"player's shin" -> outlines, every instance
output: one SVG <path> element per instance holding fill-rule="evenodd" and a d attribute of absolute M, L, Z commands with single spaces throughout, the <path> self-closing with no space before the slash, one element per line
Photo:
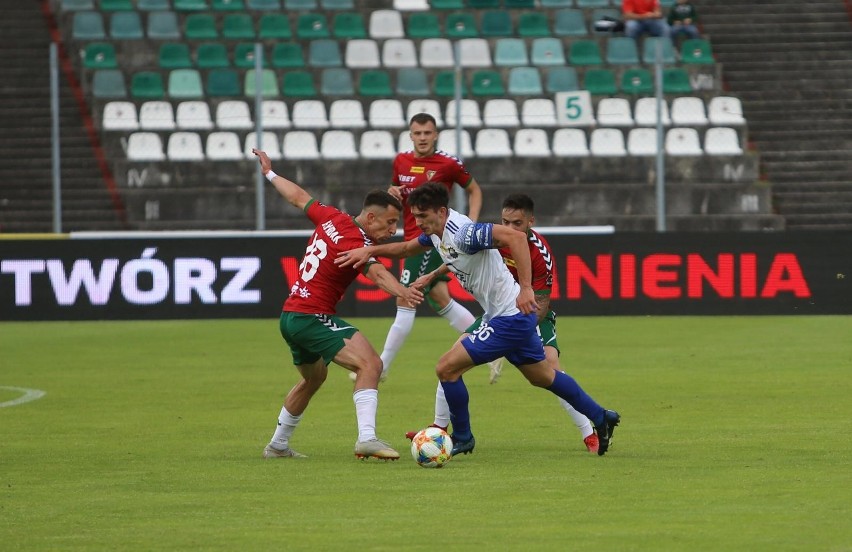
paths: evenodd
<path fill-rule="evenodd" d="M 563 372 L 556 371 L 553 382 L 547 389 L 570 404 L 575 409 L 588 418 L 597 426 L 599 422 L 603 424 L 604 414 L 604 408 L 594 401 L 579 385 L 575 380 Z"/>
<path fill-rule="evenodd" d="M 404 307 L 398 307 L 395 319 L 387 335 L 383 350 L 380 356 L 383 363 L 383 374 L 387 374 L 395 358 L 413 327 L 416 314 L 416 310 Z"/>

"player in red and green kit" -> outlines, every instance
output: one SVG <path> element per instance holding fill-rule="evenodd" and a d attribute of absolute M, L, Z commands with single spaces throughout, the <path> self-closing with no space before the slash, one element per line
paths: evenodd
<path fill-rule="evenodd" d="M 274 173 L 266 152 L 254 150 L 264 174 L 287 201 L 304 212 L 316 226 L 299 267 L 298 277 L 292 286 L 280 317 L 280 332 L 290 348 L 294 363 L 303 378 L 289 391 L 279 416 L 277 429 L 262 455 L 266 458 L 291 458 L 304 456 L 289 448 L 289 440 L 311 399 L 326 379 L 329 365 L 332 361 L 355 373 L 354 400 L 359 433 L 354 454 L 360 458 L 372 457 L 394 460 L 400 456 L 389 444 L 376 436 L 375 423 L 378 400 L 377 388 L 382 369 L 381 359 L 367 340 L 355 327 L 336 316 L 336 305 L 360 272 L 356 269 L 339 267 L 334 262 L 340 252 L 387 240 L 395 234 L 402 207 L 398 200 L 385 191 L 379 190 L 367 194 L 361 213 L 354 217 L 317 201 L 295 183 Z M 382 289 L 399 298 L 402 303 L 414 308 L 424 299 L 418 288 L 402 286 L 381 263 L 372 259 L 361 271 Z"/>
<path fill-rule="evenodd" d="M 474 221 L 478 219 L 482 204 L 482 194 L 480 186 L 457 157 L 437 149 L 438 134 L 436 121 L 432 115 L 420 112 L 410 119 L 410 134 L 414 147 L 412 151 L 399 153 L 394 160 L 392 185 L 388 191 L 403 202 L 404 239 L 409 240 L 422 234 L 405 200 L 410 191 L 427 182 L 439 182 L 451 192 L 453 185 L 460 185 L 468 195 L 468 217 Z M 449 277 L 445 276 L 438 279 L 428 288 L 423 290 L 431 307 L 448 321 L 460 334 L 475 320 L 474 316 L 463 306 L 450 297 L 448 286 Z M 416 310 L 397 299 L 397 311 L 395 319 L 388 333 L 381 357 L 384 368 L 382 380 L 386 377 L 393 361 L 413 327 Z M 438 254 L 431 250 L 421 254 L 405 259 L 399 282 L 407 286 L 423 275 L 431 272 L 442 264 Z"/>

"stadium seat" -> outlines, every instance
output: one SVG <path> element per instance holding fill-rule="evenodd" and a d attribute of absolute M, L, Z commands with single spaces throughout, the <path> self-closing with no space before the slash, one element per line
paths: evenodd
<path fill-rule="evenodd" d="M 207 94 L 212 97 L 218 97 L 239 96 L 243 91 L 237 71 L 227 69 L 214 69 L 208 72 L 205 89 Z"/>
<path fill-rule="evenodd" d="M 544 37 L 551 36 L 548 19 L 548 14 L 541 11 L 525 11 L 520 14 L 518 26 L 518 34 L 522 37 L 532 38 L 537 37 Z"/>
<path fill-rule="evenodd" d="M 101 125 L 104 130 L 127 131 L 137 130 L 139 126 L 137 119 L 137 111 L 134 103 L 125 101 L 112 101 L 105 104 L 102 117 Z"/>
<path fill-rule="evenodd" d="M 330 160 L 350 160 L 359 158 L 352 132 L 344 130 L 332 130 L 324 132 L 322 136 L 320 149 L 322 158 Z"/>
<path fill-rule="evenodd" d="M 255 52 L 255 43 L 251 42 L 244 42 L 236 44 L 234 48 L 234 63 L 235 67 L 245 69 L 254 69 L 256 65 Z M 262 67 L 270 67 L 270 62 L 266 50 L 262 47 L 261 52 L 263 60 Z"/>
<path fill-rule="evenodd" d="M 552 151 L 555 156 L 564 157 L 585 157 L 589 155 L 586 133 L 582 129 L 576 128 L 560 128 L 555 131 L 552 144 Z"/>
<path fill-rule="evenodd" d="M 428 0 L 394 0 L 393 5 L 394 9 L 401 11 L 428 10 L 429 6 Z"/>
<path fill-rule="evenodd" d="M 662 59 L 664 64 L 669 65 L 676 63 L 674 51 L 671 40 L 668 38 L 645 37 L 643 44 L 642 62 L 646 64 L 654 64 L 656 60 L 656 44 L 662 44 Z"/>
<path fill-rule="evenodd" d="M 438 96 L 447 97 L 451 97 L 455 96 L 455 73 L 452 71 L 441 71 L 435 75 L 433 87 L 433 93 Z M 461 82 L 462 96 L 465 97 L 468 93 L 466 85 L 463 78 L 462 78 Z"/>
<path fill-rule="evenodd" d="M 382 48 L 382 62 L 385 67 L 399 68 L 408 67 L 417 67 L 417 52 L 413 41 L 409 39 L 389 39 L 384 41 Z"/>
<path fill-rule="evenodd" d="M 514 152 L 516 156 L 523 157 L 549 157 L 551 154 L 547 132 L 543 129 L 531 128 L 524 128 L 517 131 L 514 141 Z"/>
<path fill-rule="evenodd" d="M 461 159 L 470 158 L 474 157 L 475 153 L 472 147 L 470 133 L 466 130 L 462 130 L 461 135 L 461 154 L 457 145 L 455 129 L 446 129 L 439 132 L 437 148 Z"/>
<path fill-rule="evenodd" d="M 313 132 L 307 131 L 290 131 L 284 135 L 282 147 L 282 151 L 284 159 L 319 159 L 320 156 L 316 138 Z"/>
<path fill-rule="evenodd" d="M 545 89 L 548 94 L 553 94 L 558 92 L 579 90 L 579 85 L 576 70 L 572 67 L 553 67 L 546 70 L 547 74 Z"/>
<path fill-rule="evenodd" d="M 144 32 L 139 12 L 133 11 L 128 12 L 117 12 L 112 14 L 110 18 L 110 38 L 117 40 L 136 40 L 144 38 Z"/>
<path fill-rule="evenodd" d="M 543 95 L 543 89 L 540 75 L 538 70 L 534 67 L 514 67 L 509 70 L 508 91 L 509 95 Z"/>
<path fill-rule="evenodd" d="M 646 97 L 637 99 L 634 105 L 634 119 L 637 126 L 656 126 L 657 122 L 657 102 L 656 98 L 650 97 Z M 671 120 L 669 116 L 668 105 L 663 100 L 661 113 L 664 126 L 671 126 Z"/>
<path fill-rule="evenodd" d="M 105 27 L 101 13 L 92 11 L 79 11 L 74 13 L 72 21 L 72 38 L 79 41 L 96 40 L 102 40 L 106 38 Z"/>
<path fill-rule="evenodd" d="M 494 64 L 497 66 L 523 66 L 528 65 L 529 61 L 527 53 L 526 45 L 523 39 L 515 38 L 501 38 L 496 41 L 494 52 Z"/>
<path fill-rule="evenodd" d="M 480 109 L 478 104 L 475 100 L 469 99 L 462 99 L 460 105 L 461 126 L 469 128 L 478 128 L 482 126 L 482 122 L 480 114 Z M 456 108 L 457 104 L 456 100 L 451 100 L 447 103 L 444 118 L 448 127 L 454 127 L 456 124 Z"/>
<path fill-rule="evenodd" d="M 305 66 L 304 56 L 301 45 L 296 42 L 279 42 L 274 45 L 272 57 L 272 65 L 276 68 L 300 68 Z"/>
<path fill-rule="evenodd" d="M 212 132 L 207 137 L 205 148 L 207 159 L 214 161 L 234 161 L 244 159 L 244 154 L 240 140 L 235 132 Z"/>
<path fill-rule="evenodd" d="M 492 66 L 489 44 L 487 40 L 480 38 L 467 38 L 459 40 L 459 53 L 461 66 L 467 68 L 488 67 Z"/>
<path fill-rule="evenodd" d="M 571 8 L 574 4 L 574 0 L 541 0 L 541 6 L 545 8 Z"/>
<path fill-rule="evenodd" d="M 171 103 L 164 101 L 150 101 L 142 104 L 139 113 L 139 118 L 140 128 L 144 130 L 175 130 L 174 112 Z"/>
<path fill-rule="evenodd" d="M 607 39 L 606 56 L 606 63 L 613 65 L 639 65 L 639 57 L 636 42 L 633 38 L 621 36 L 611 37 Z"/>
<path fill-rule="evenodd" d="M 296 30 L 296 34 L 297 38 L 305 40 L 311 39 L 330 38 L 330 34 L 327 20 L 324 14 L 312 13 L 298 15 Z"/>
<path fill-rule="evenodd" d="M 128 137 L 127 150 L 127 157 L 129 161 L 161 161 L 165 160 L 162 141 L 159 135 L 153 132 L 135 132 Z"/>
<path fill-rule="evenodd" d="M 131 11 L 135 9 L 131 0 L 100 0 L 100 7 L 101 11 L 105 12 L 112 11 Z M 85 8 L 88 9 L 93 9 L 91 8 Z"/>
<path fill-rule="evenodd" d="M 325 106 L 323 102 L 318 100 L 301 100 L 294 103 L 292 110 L 291 120 L 295 128 L 325 129 L 329 127 Z"/>
<path fill-rule="evenodd" d="M 245 8 L 245 4 L 243 0 L 212 0 L 211 7 L 213 11 L 243 11 Z"/>
<path fill-rule="evenodd" d="M 148 14 L 147 19 L 147 38 L 155 40 L 178 40 L 182 37 L 178 22 L 177 13 L 170 11 L 156 11 Z"/>
<path fill-rule="evenodd" d="M 655 128 L 643 127 L 637 127 L 629 130 L 627 138 L 627 151 L 629 156 L 653 156 L 657 154 L 657 133 Z"/>
<path fill-rule="evenodd" d="M 351 10 L 355 8 L 354 0 L 320 0 L 321 7 L 325 10 Z"/>
<path fill-rule="evenodd" d="M 564 51 L 561 40 L 553 37 L 548 37 L 544 38 L 537 38 L 532 41 L 532 64 L 539 66 L 564 66 L 566 62 Z"/>
<path fill-rule="evenodd" d="M 685 64 L 711 64 L 715 63 L 710 42 L 705 39 L 686 39 L 682 44 L 680 49 L 681 55 L 681 62 Z"/>
<path fill-rule="evenodd" d="M 637 95 L 651 94 L 654 89 L 653 79 L 650 71 L 644 68 L 630 68 L 625 70 L 622 74 L 620 86 L 622 93 Z"/>
<path fill-rule="evenodd" d="M 555 12 L 555 18 L 553 34 L 560 37 L 564 36 L 575 37 L 589 35 L 588 31 L 582 10 L 570 8 L 560 9 Z"/>
<path fill-rule="evenodd" d="M 398 141 L 397 151 L 402 152 L 408 151 L 412 151 L 414 146 L 412 141 L 410 137 L 410 131 L 403 131 L 399 134 Z"/>
<path fill-rule="evenodd" d="M 505 129 L 491 128 L 487 128 L 478 131 L 476 135 L 475 144 L 476 157 L 509 157 L 513 154 L 508 133 Z"/>
<path fill-rule="evenodd" d="M 355 94 L 355 90 L 350 70 L 343 68 L 327 68 L 322 71 L 320 78 L 320 94 L 327 96 L 351 96 Z"/>
<path fill-rule="evenodd" d="M 215 39 L 219 37 L 214 17 L 211 13 L 192 13 L 187 16 L 184 21 L 184 35 L 186 39 L 193 40 Z"/>
<path fill-rule="evenodd" d="M 308 53 L 308 65 L 315 67 L 343 67 L 343 62 L 339 46 L 337 40 L 329 39 L 317 39 L 309 42 Z"/>
<path fill-rule="evenodd" d="M 486 127 L 499 128 L 520 126 L 520 121 L 517 106 L 514 100 L 502 98 L 500 99 L 491 99 L 486 101 L 483 110 L 483 122 Z"/>
<path fill-rule="evenodd" d="M 265 13 L 259 18 L 258 29 L 258 38 L 262 40 L 287 40 L 292 38 L 292 31 L 290 25 L 289 19 L 286 14 L 274 13 Z"/>
<path fill-rule="evenodd" d="M 472 38 L 479 36 L 478 29 L 473 14 L 466 12 L 459 12 L 446 15 L 445 22 L 445 35 L 449 38 L 455 39 Z"/>
<path fill-rule="evenodd" d="M 583 88 L 587 90 L 594 95 L 613 95 L 617 93 L 615 74 L 610 69 L 587 69 L 585 73 L 583 84 Z"/>
<path fill-rule="evenodd" d="M 545 98 L 537 98 L 535 99 L 528 99 L 523 102 L 521 110 L 521 120 L 524 127 L 552 127 L 557 125 L 555 106 L 552 100 Z"/>
<path fill-rule="evenodd" d="M 389 72 L 382 70 L 367 70 L 360 73 L 358 88 L 358 93 L 363 96 L 374 96 L 389 97 L 393 95 L 393 91 L 391 85 Z"/>
<path fill-rule="evenodd" d="M 729 96 L 718 96 L 711 99 L 708 106 L 708 115 L 709 121 L 712 125 L 723 126 L 740 126 L 745 125 L 746 121 L 743 115 L 742 104 L 738 98 Z"/>
<path fill-rule="evenodd" d="M 693 92 L 688 73 L 682 68 L 677 67 L 664 69 L 663 74 L 663 92 L 667 94 L 690 94 Z"/>
<path fill-rule="evenodd" d="M 306 71 L 285 71 L 282 80 L 282 94 L 287 97 L 309 97 L 318 95 L 316 89 L 312 75 Z"/>
<path fill-rule="evenodd" d="M 692 97 L 685 96 L 676 98 L 672 101 L 671 108 L 671 117 L 674 126 L 704 126 L 708 124 L 704 103 L 702 99 L 698 97 Z"/>
<path fill-rule="evenodd" d="M 141 71 L 134 73 L 130 81 L 130 95 L 136 99 L 145 100 L 158 100 L 166 95 L 166 91 L 163 85 L 163 76 L 157 71 Z"/>
<path fill-rule="evenodd" d="M 310 10 L 314 10 L 318 8 L 316 0 L 284 0 L 284 10 L 287 11 Z M 248 0 L 249 5 L 256 0 Z M 278 9 L 276 8 L 269 8 L 272 9 Z M 262 0 L 267 1 L 269 0 Z"/>
<path fill-rule="evenodd" d="M 367 126 L 361 102 L 353 99 L 339 99 L 332 102 L 329 108 L 329 123 L 332 128 L 363 128 Z"/>
<path fill-rule="evenodd" d="M 438 14 L 427 12 L 419 12 L 413 13 L 409 16 L 407 30 L 407 36 L 414 39 L 437 38 L 442 37 Z"/>
<path fill-rule="evenodd" d="M 454 63 L 454 56 L 453 45 L 448 39 L 440 38 L 429 38 L 422 41 L 420 47 L 420 65 L 425 68 L 446 67 L 453 67 Z"/>
<path fill-rule="evenodd" d="M 743 153 L 736 130 L 728 127 L 714 127 L 707 130 L 704 137 L 704 151 L 709 155 L 742 155 Z"/>
<path fill-rule="evenodd" d="M 184 69 L 192 67 L 192 61 L 188 44 L 180 42 L 167 42 L 160 45 L 158 59 L 158 64 L 161 69 Z"/>
<path fill-rule="evenodd" d="M 72 11 L 93 10 L 95 9 L 95 5 L 93 0 L 61 0 L 59 6 L 62 11 Z"/>
<path fill-rule="evenodd" d="M 488 70 L 477 70 L 472 73 L 471 78 L 471 91 L 474 96 L 502 96 L 506 94 L 506 89 L 503 84 L 501 75 L 498 71 Z"/>
<path fill-rule="evenodd" d="M 468 8 L 481 9 L 497 8 L 500 7 L 501 0 L 465 0 L 465 3 Z"/>
<path fill-rule="evenodd" d="M 177 69 L 170 71 L 168 79 L 168 96 L 173 98 L 186 99 L 203 97 L 203 93 L 200 74 L 196 69 Z"/>
<path fill-rule="evenodd" d="M 582 8 L 593 8 L 606 7 L 610 5 L 610 0 L 576 0 L 577 7 Z"/>
<path fill-rule="evenodd" d="M 363 39 L 367 37 L 367 32 L 365 26 L 364 20 L 360 13 L 356 12 L 340 12 L 333 15 L 332 22 L 333 36 L 339 39 Z"/>
<path fill-rule="evenodd" d="M 536 7 L 536 0 L 504 0 L 504 5 L 506 9 L 532 9 Z"/>
<path fill-rule="evenodd" d="M 490 38 L 513 36 L 513 27 L 511 15 L 508 11 L 500 10 L 488 10 L 483 13 L 481 19 L 480 32 L 480 36 Z"/>
<path fill-rule="evenodd" d="M 170 0 L 137 0 L 137 9 L 141 11 L 163 11 L 170 10 L 171 8 Z"/>
<path fill-rule="evenodd" d="M 208 104 L 205 101 L 193 100 L 179 103 L 176 112 L 176 122 L 177 128 L 184 130 L 208 130 L 213 128 L 213 124 Z"/>
<path fill-rule="evenodd" d="M 251 149 L 260 149 L 266 152 L 271 160 L 280 160 L 282 157 L 278 136 L 273 132 L 265 131 L 261 133 L 261 144 L 258 144 L 257 136 L 257 132 L 251 132 L 247 134 L 243 151 L 245 159 L 250 160 L 255 160 L 256 158 Z"/>
<path fill-rule="evenodd" d="M 666 133 L 665 142 L 665 150 L 668 155 L 677 156 L 699 156 L 704 154 L 701 148 L 697 130 L 693 128 L 676 127 L 671 129 Z"/>
<path fill-rule="evenodd" d="M 590 139 L 590 152 L 593 156 L 606 157 L 622 157 L 627 155 L 625 146 L 624 137 L 621 130 L 614 128 L 597 128 L 592 131 Z"/>
<path fill-rule="evenodd" d="M 396 89 L 395 90 L 397 95 L 408 96 L 414 96 L 418 97 L 427 95 L 430 93 L 426 74 L 424 70 L 419 68 L 401 68 L 397 73 Z"/>
<path fill-rule="evenodd" d="M 375 10 L 370 13 L 369 28 L 369 34 L 371 38 L 378 39 L 404 38 L 405 34 L 402 16 L 399 11 L 386 9 L 379 10 Z"/>
<path fill-rule="evenodd" d="M 580 40 L 571 43 L 569 54 L 569 60 L 572 65 L 603 65 L 603 60 L 597 42 L 589 40 Z"/>
<path fill-rule="evenodd" d="M 288 108 L 286 103 L 280 100 L 263 100 L 261 110 L 261 120 L 263 128 L 274 129 L 286 129 L 291 127 Z"/>
<path fill-rule="evenodd" d="M 169 137 L 167 147 L 167 156 L 170 161 L 201 161 L 205 158 L 199 134 L 192 132 L 174 132 Z"/>
<path fill-rule="evenodd" d="M 173 6 L 176 11 L 200 11 L 207 10 L 209 7 L 206 0 L 173 0 Z"/>
<path fill-rule="evenodd" d="M 226 47 L 222 42 L 208 42 L 199 44 L 196 51 L 196 63 L 199 68 L 204 69 L 225 68 L 230 67 L 230 63 Z"/>
<path fill-rule="evenodd" d="M 439 128 L 444 125 L 440 104 L 436 100 L 430 99 L 422 98 L 420 99 L 413 100 L 407 105 L 406 112 L 406 121 L 410 121 L 413 116 L 419 113 L 428 113 L 434 117 Z"/>
<path fill-rule="evenodd" d="M 597 105 L 597 123 L 601 126 L 632 127 L 634 124 L 629 101 L 623 98 L 602 98 Z"/>
<path fill-rule="evenodd" d="M 254 22 L 251 15 L 247 13 L 229 13 L 224 16 L 222 28 L 222 34 L 223 38 L 235 40 L 254 40 L 256 37 Z"/>
<path fill-rule="evenodd" d="M 361 136 L 359 152 L 360 157 L 366 159 L 393 159 L 398 151 L 394 147 L 393 138 L 390 132 L 381 130 L 371 130 L 363 133 Z"/>
<path fill-rule="evenodd" d="M 216 109 L 216 125 L 219 129 L 238 130 L 245 130 L 254 128 L 254 126 L 248 104 L 244 101 L 240 100 L 227 100 L 219 103 Z"/>
<path fill-rule="evenodd" d="M 86 45 L 84 51 L 83 66 L 88 69 L 114 69 L 118 67 L 115 49 L 111 43 L 95 42 Z"/>
<path fill-rule="evenodd" d="M 100 99 L 122 99 L 127 97 L 127 91 L 123 73 L 117 69 L 105 69 L 94 71 L 92 82 L 92 92 L 94 97 Z"/>

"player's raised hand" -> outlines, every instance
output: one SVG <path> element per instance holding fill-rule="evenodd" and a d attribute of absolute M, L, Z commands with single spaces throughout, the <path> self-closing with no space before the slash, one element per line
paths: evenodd
<path fill-rule="evenodd" d="M 265 174 L 272 169 L 271 161 L 266 152 L 255 148 L 253 148 L 252 153 L 257 156 L 261 166 L 262 172 Z"/>
<path fill-rule="evenodd" d="M 430 273 L 429 274 L 425 274 L 419 277 L 412 283 L 411 283 L 409 287 L 417 288 L 421 290 L 430 284 L 434 276 Z"/>
<path fill-rule="evenodd" d="M 421 291 L 415 288 L 413 284 L 406 289 L 401 297 L 409 306 L 413 308 L 419 305 L 423 301 L 424 297 Z"/>
<path fill-rule="evenodd" d="M 341 267 L 346 267 L 359 268 L 368 262 L 372 257 L 369 247 L 361 247 L 363 248 L 352 249 L 352 250 L 340 252 L 334 260 L 334 263 Z"/>
<path fill-rule="evenodd" d="M 537 313 L 538 307 L 532 287 L 522 287 L 516 301 L 516 305 L 523 314 Z"/>
<path fill-rule="evenodd" d="M 390 186 L 387 191 L 391 195 L 399 201 L 402 201 L 402 187 L 400 186 Z"/>

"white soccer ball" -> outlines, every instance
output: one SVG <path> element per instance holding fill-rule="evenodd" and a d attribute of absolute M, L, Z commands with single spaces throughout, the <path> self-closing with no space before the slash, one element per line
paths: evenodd
<path fill-rule="evenodd" d="M 411 447 L 411 452 L 414 459 L 420 466 L 428 468 L 440 468 L 452 458 L 451 453 L 453 445 L 450 435 L 442 429 L 435 427 L 429 427 L 420 431 L 413 437 Z"/>

